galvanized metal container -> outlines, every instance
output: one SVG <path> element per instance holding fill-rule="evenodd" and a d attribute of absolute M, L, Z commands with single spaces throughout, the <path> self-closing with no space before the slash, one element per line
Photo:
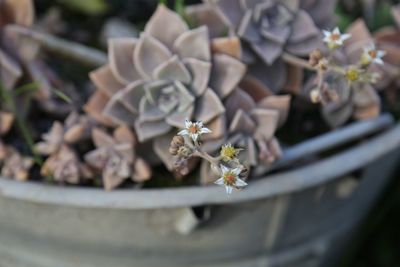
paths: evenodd
<path fill-rule="evenodd" d="M 329 148 L 334 148 L 364 136 L 365 141 L 351 146 L 332 156 L 314 161 L 307 165 L 279 172 L 260 179 L 254 179 L 246 189 L 229 197 L 225 195 L 222 188 L 216 186 L 167 189 L 102 191 L 97 189 L 58 187 L 34 183 L 20 183 L 6 179 L 0 179 L 0 267 L 7 267 L 126 267 L 241 266 L 245 267 L 310 266 L 332 266 L 351 236 L 352 231 L 366 214 L 386 184 L 399 156 L 400 138 L 400 126 L 390 127 L 393 122 L 390 116 L 383 116 L 375 120 L 358 123 L 286 150 L 284 159 L 273 168 L 283 167 L 300 158 L 307 158 Z"/>

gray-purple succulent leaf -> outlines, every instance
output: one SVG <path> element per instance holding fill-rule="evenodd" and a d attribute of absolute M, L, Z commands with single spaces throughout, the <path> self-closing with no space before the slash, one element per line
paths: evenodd
<path fill-rule="evenodd" d="M 204 140 L 204 145 L 211 149 L 216 150 L 226 135 L 224 99 L 234 92 L 246 72 L 247 68 L 236 56 L 241 54 L 240 41 L 228 37 L 229 42 L 222 39 L 210 49 L 212 42 L 209 35 L 209 28 L 205 26 L 190 29 L 181 17 L 163 5 L 159 5 L 156 11 L 146 26 L 144 31 L 139 38 L 121 38 L 109 40 L 109 64 L 89 74 L 98 89 L 85 107 L 85 111 L 105 125 L 127 125 L 134 128 L 140 143 L 151 141 L 160 144 L 165 142 L 156 142 L 157 138 L 162 138 L 174 128 L 182 128 L 185 119 L 200 120 L 215 127 L 212 134 Z M 165 158 L 160 151 L 168 151 L 168 146 L 161 148 L 159 144 L 155 150 L 160 158 Z"/>

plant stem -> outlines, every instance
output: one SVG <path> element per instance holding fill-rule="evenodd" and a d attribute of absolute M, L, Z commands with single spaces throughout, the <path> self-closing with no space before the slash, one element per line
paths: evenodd
<path fill-rule="evenodd" d="M 38 165 L 41 165 L 43 161 L 39 154 L 37 152 L 35 148 L 33 139 L 29 132 L 28 128 L 24 120 L 23 120 L 18 112 L 17 108 L 12 92 L 4 87 L 0 80 L 0 93 L 2 97 L 2 98 L 7 105 L 8 107 L 14 115 L 15 116 L 18 127 L 21 133 L 23 138 L 31 151 L 35 161 Z"/>
<path fill-rule="evenodd" d="M 17 25 L 6 25 L 6 31 L 28 38 L 35 41 L 41 45 L 45 49 L 56 54 L 58 54 L 68 59 L 71 59 L 84 64 L 87 65 L 96 67 L 101 66 L 107 63 L 107 57 L 105 53 L 96 49 L 85 46 L 84 45 L 69 41 L 47 34 L 36 31 Z"/>
<path fill-rule="evenodd" d="M 290 64 L 296 66 L 309 70 L 313 71 L 317 71 L 317 69 L 309 64 L 308 61 L 293 55 L 286 52 L 282 52 L 282 57 L 285 62 Z"/>

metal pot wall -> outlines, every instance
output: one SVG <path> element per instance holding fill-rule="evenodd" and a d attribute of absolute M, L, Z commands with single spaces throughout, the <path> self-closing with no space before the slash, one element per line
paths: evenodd
<path fill-rule="evenodd" d="M 347 148 L 328 157 L 294 168 L 288 168 L 262 178 L 252 180 L 247 188 L 228 197 L 220 187 L 215 186 L 166 189 L 124 190 L 105 192 L 98 189 L 59 187 L 35 183 L 20 183 L 7 179 L 0 179 L 0 267 L 127 267 L 241 266 L 286 267 L 333 266 L 348 242 L 354 230 L 373 204 L 388 181 L 400 153 L 400 126 L 390 127 L 393 123 L 390 116 L 383 116 L 375 120 L 357 123 L 286 150 L 284 159 L 273 168 L 284 168 L 300 158 L 311 158 L 321 151 L 347 144 Z M 350 141 L 361 138 L 365 141 L 350 145 Z"/>

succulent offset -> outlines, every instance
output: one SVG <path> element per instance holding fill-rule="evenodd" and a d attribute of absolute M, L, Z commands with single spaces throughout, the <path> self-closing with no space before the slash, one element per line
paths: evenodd
<path fill-rule="evenodd" d="M 138 137 L 139 144 L 153 141 L 154 150 L 171 170 L 172 166 L 168 154 L 170 134 L 174 132 L 174 128 L 183 128 L 185 119 L 191 119 L 205 123 L 213 132 L 202 140 L 208 144 L 209 150 L 216 150 L 225 138 L 225 109 L 221 101 L 235 90 L 237 85 L 242 78 L 246 70 L 245 65 L 229 53 L 229 46 L 239 44 L 230 38 L 220 39 L 213 53 L 210 48 L 209 31 L 206 26 L 190 29 L 180 16 L 160 4 L 139 38 L 119 38 L 109 40 L 109 63 L 91 73 L 90 77 L 98 88 L 85 107 L 85 111 L 106 126 L 125 125 L 133 127 Z"/>
<path fill-rule="evenodd" d="M 136 142 L 135 136 L 127 126 L 121 126 L 114 130 L 113 136 L 98 128 L 94 128 L 92 132 L 92 139 L 96 147 L 96 149 L 87 153 L 85 156 L 85 161 L 98 172 L 102 175 L 104 188 L 107 190 L 111 190 L 120 185 L 124 180 L 129 179 L 141 183 L 151 178 L 151 170 L 146 161 L 136 155 L 134 150 Z"/>
<path fill-rule="evenodd" d="M 72 145 L 86 139 L 90 136 L 91 129 L 94 124 L 91 119 L 83 115 L 79 115 L 76 113 L 71 113 L 65 121 L 64 125 L 58 121 L 54 122 L 49 132 L 42 135 L 43 141 L 36 144 L 36 149 L 39 153 L 48 157 L 41 168 L 41 175 L 53 179 L 54 181 L 62 183 L 77 184 L 83 180 L 92 177 L 92 174 L 89 168 L 83 163 L 81 161 L 77 152 Z"/>

